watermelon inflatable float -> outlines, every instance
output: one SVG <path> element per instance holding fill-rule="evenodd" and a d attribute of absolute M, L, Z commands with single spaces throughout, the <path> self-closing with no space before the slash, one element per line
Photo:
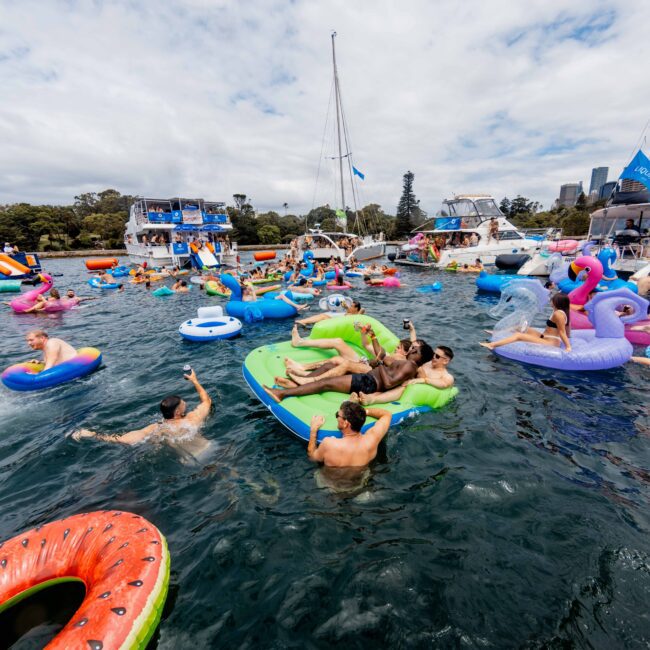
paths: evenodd
<path fill-rule="evenodd" d="M 50 649 L 84 648 L 94 650 L 145 648 L 159 622 L 169 585 L 170 559 L 165 539 L 158 529 L 139 515 L 120 511 L 99 511 L 74 516 L 37 527 L 0 544 L 0 612 L 38 591 L 58 583 L 76 581 L 84 583 L 87 593 L 80 607 L 66 626 L 46 647 Z"/>

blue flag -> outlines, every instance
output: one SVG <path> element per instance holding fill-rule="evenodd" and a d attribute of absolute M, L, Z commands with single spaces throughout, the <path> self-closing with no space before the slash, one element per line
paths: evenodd
<path fill-rule="evenodd" d="M 650 159 L 639 149 L 636 155 L 627 167 L 623 171 L 618 179 L 627 179 L 637 181 L 645 185 L 650 190 Z"/>
<path fill-rule="evenodd" d="M 365 174 L 364 174 L 357 169 L 355 168 L 357 167 L 352 166 L 353 174 L 359 177 L 360 177 L 361 180 L 365 180 Z"/>

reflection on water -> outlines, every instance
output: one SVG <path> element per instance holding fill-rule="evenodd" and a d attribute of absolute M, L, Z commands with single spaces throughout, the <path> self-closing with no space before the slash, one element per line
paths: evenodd
<path fill-rule="evenodd" d="M 634 367 L 581 375 L 525 366 L 495 357 L 476 345 L 493 323 L 487 312 L 497 299 L 476 294 L 471 276 L 440 273 L 441 293 L 417 294 L 415 286 L 432 282 L 431 272 L 403 271 L 408 288 L 389 291 L 359 288 L 352 294 L 397 333 L 404 317 L 411 317 L 423 339 L 451 346 L 457 354 L 451 367 L 461 392 L 444 410 L 410 418 L 388 434 L 374 463 L 362 472 L 319 469 L 307 459 L 305 444 L 289 434 L 250 393 L 240 373 L 246 353 L 262 343 L 289 339 L 291 322 L 246 324 L 242 338 L 205 345 L 181 341 L 176 328 L 202 305 L 221 301 L 191 292 L 161 300 L 131 284 L 123 294 L 105 294 L 81 310 L 35 319 L 3 312 L 2 366 L 31 356 L 22 338 L 35 322 L 78 346 L 95 345 L 105 354 L 103 370 L 79 381 L 39 393 L 21 395 L 3 390 L 0 402 L 0 538 L 34 525 L 87 510 L 106 508 L 130 509 L 152 520 L 167 536 L 172 557 L 171 595 L 156 640 L 158 648 L 213 647 L 325 647 L 337 642 L 349 647 L 645 647 L 649 641 L 645 614 L 649 584 L 649 455 L 648 370 Z M 170 444 L 127 446 L 68 438 L 79 427 L 116 434 L 159 420 L 158 402 L 167 394 L 180 394 L 193 409 L 197 396 L 181 375 L 184 363 L 190 363 L 214 400 L 214 410 L 200 434 Z M 87 295 L 86 272 L 80 259 L 48 262 L 48 270 L 64 273 L 57 283 Z"/>

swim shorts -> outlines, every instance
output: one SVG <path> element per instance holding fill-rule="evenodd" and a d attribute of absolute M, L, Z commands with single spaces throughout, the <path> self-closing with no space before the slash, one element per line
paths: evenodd
<path fill-rule="evenodd" d="M 351 375 L 351 392 L 355 392 L 357 393 L 362 392 L 366 394 L 377 392 L 378 387 L 374 376 L 368 373 L 355 373 Z"/>

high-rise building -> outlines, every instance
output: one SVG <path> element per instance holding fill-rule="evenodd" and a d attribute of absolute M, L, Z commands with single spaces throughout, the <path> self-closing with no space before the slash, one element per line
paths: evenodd
<path fill-rule="evenodd" d="M 609 199 L 613 190 L 614 190 L 617 184 L 617 181 L 608 181 L 601 186 L 598 197 L 600 199 Z"/>
<path fill-rule="evenodd" d="M 602 185 L 607 182 L 608 172 L 608 167 L 599 167 L 597 168 L 593 168 L 592 171 L 589 194 L 593 192 L 599 192 Z"/>
<path fill-rule="evenodd" d="M 567 207 L 571 207 L 575 205 L 579 196 L 583 191 L 582 181 L 575 183 L 569 183 L 561 185 L 559 198 L 557 202 L 558 206 Z"/>

